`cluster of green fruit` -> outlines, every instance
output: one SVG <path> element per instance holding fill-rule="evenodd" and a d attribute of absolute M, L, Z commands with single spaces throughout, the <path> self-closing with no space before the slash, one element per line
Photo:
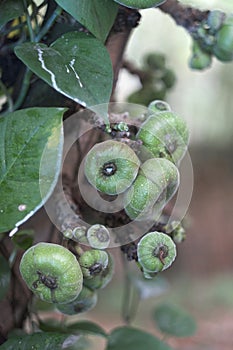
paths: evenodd
<path fill-rule="evenodd" d="M 108 140 L 95 144 L 86 155 L 84 169 L 85 175 L 90 185 L 100 192 L 110 196 L 123 194 L 124 209 L 131 221 L 148 221 L 155 222 L 159 218 L 166 203 L 174 196 L 179 184 L 179 172 L 177 166 L 186 152 L 188 139 L 188 130 L 184 120 L 171 111 L 169 105 L 162 101 L 155 101 L 149 105 L 147 116 L 135 136 L 135 142 L 140 141 L 140 151 L 136 154 L 133 149 L 121 140 Z M 31 247 L 24 253 L 20 265 L 20 273 L 30 289 L 42 300 L 56 304 L 58 310 L 69 315 L 88 310 L 95 306 L 97 299 L 97 290 L 106 286 L 112 278 L 114 267 L 113 257 L 105 249 L 109 247 L 110 235 L 108 228 L 103 225 L 96 223 L 88 228 L 82 227 L 68 229 L 63 233 L 66 238 L 78 242 L 73 248 L 77 251 L 73 253 L 63 246 L 50 243 L 39 243 Z M 174 237 L 161 232 L 154 231 L 145 234 L 139 241 L 137 245 L 137 263 L 146 278 L 152 278 L 155 274 L 168 268 L 176 258 L 176 244 L 184 234 L 179 229 Z M 84 249 L 81 244 L 90 246 Z"/>
<path fill-rule="evenodd" d="M 125 143 L 113 140 L 109 140 L 96 144 L 88 153 L 85 160 L 85 175 L 90 184 L 102 193 L 109 195 L 114 195 L 123 194 L 124 209 L 131 220 L 144 220 L 151 219 L 155 221 L 168 201 L 174 196 L 179 184 L 179 174 L 177 166 L 186 152 L 188 140 L 188 130 L 185 121 L 171 111 L 169 106 L 161 101 L 155 101 L 149 105 L 149 112 L 147 117 L 140 127 L 134 139 L 141 142 L 141 147 L 137 155 L 132 148 Z"/>
<path fill-rule="evenodd" d="M 106 286 L 110 281 L 114 272 L 113 263 L 113 259 L 110 253 L 102 250 L 95 249 L 87 250 L 77 259 L 75 255 L 66 248 L 57 244 L 41 242 L 33 246 L 26 251 L 21 259 L 20 268 L 21 274 L 27 285 L 33 292 L 37 296 L 42 300 L 50 303 L 54 303 L 59 311 L 65 314 L 71 315 L 89 310 L 95 306 L 97 301 L 97 290 Z"/>
<path fill-rule="evenodd" d="M 168 104 L 162 101 L 153 101 L 148 108 L 149 112 L 145 120 L 141 125 L 135 136 L 135 142 L 141 141 L 141 146 L 137 155 L 131 147 L 121 141 L 109 140 L 97 144 L 87 153 L 85 161 L 85 174 L 88 181 L 95 189 L 104 194 L 112 196 L 121 194 L 123 198 L 124 210 L 130 219 L 136 221 L 146 221 L 156 222 L 159 218 L 165 206 L 175 194 L 179 185 L 179 172 L 177 167 L 184 155 L 187 149 L 188 137 L 188 130 L 185 121 L 173 112 Z M 145 277 L 152 277 L 153 274 L 167 268 L 172 263 L 175 258 L 175 245 L 172 239 L 166 234 L 155 232 L 149 232 L 139 241 L 137 250 L 138 262 L 143 272 Z"/>
<path fill-rule="evenodd" d="M 164 100 L 166 96 L 167 91 L 173 87 L 175 83 L 176 79 L 174 72 L 169 68 L 167 67 L 165 55 L 160 53 L 148 53 L 145 57 L 141 73 L 139 76 L 142 87 L 138 90 L 134 92 L 127 98 L 128 102 L 141 104 L 148 106 L 149 102 L 156 99 L 160 100 Z"/>
<path fill-rule="evenodd" d="M 190 67 L 194 69 L 205 69 L 211 65 L 212 57 L 213 55 L 218 59 L 223 62 L 229 62 L 233 60 L 233 14 L 227 15 L 219 10 L 209 11 L 208 18 L 199 25 L 192 34 L 194 39 L 192 51 L 192 56 L 189 63 Z"/>

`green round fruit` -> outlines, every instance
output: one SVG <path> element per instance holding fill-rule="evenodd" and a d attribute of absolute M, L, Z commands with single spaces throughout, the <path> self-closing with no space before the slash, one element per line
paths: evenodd
<path fill-rule="evenodd" d="M 217 33 L 216 36 L 216 41 L 213 50 L 214 55 L 221 61 L 225 62 L 232 61 L 233 59 L 233 24 L 231 25 L 227 25 L 223 24 L 223 25 Z"/>
<path fill-rule="evenodd" d="M 75 300 L 69 303 L 65 304 L 61 304 L 57 305 L 57 309 L 61 312 L 67 315 L 73 315 L 88 311 L 92 309 L 96 306 L 98 297 L 96 292 L 84 286 L 83 287 L 81 292 Z"/>
<path fill-rule="evenodd" d="M 193 53 L 189 63 L 190 68 L 194 69 L 201 70 L 208 68 L 211 65 L 212 59 L 211 55 L 207 52 L 202 50 L 198 43 L 194 41 L 193 46 Z"/>
<path fill-rule="evenodd" d="M 29 289 L 42 300 L 52 303 L 67 303 L 73 300 L 78 296 L 82 289 L 83 277 L 81 269 L 76 258 L 68 249 L 56 244 L 41 242 L 28 249 L 24 254 L 20 263 L 20 272 Z"/>
<path fill-rule="evenodd" d="M 157 220 L 166 204 L 172 197 L 175 193 L 179 184 L 179 173 L 177 168 L 173 163 L 166 159 L 160 158 L 154 158 L 146 161 L 141 167 L 138 175 L 135 181 L 129 190 L 124 195 L 125 211 L 131 220 Z"/>
<path fill-rule="evenodd" d="M 142 124 L 136 136 L 136 137 L 142 141 L 144 146 L 152 153 L 153 157 L 158 157 L 166 158 L 176 164 L 182 159 L 187 149 L 189 134 L 187 126 L 184 120 L 172 112 L 166 111 L 164 112 L 159 112 L 152 115 Z"/>
<path fill-rule="evenodd" d="M 163 70 L 165 67 L 165 56 L 164 54 L 156 53 L 151 53 L 147 55 L 145 59 L 145 63 L 147 64 L 150 69 L 155 70 L 159 69 Z"/>
<path fill-rule="evenodd" d="M 93 290 L 106 288 L 106 286 L 112 279 L 114 271 L 114 262 L 112 257 L 111 254 L 106 252 L 108 256 L 108 262 L 106 266 L 100 270 L 98 272 L 97 270 L 92 274 L 92 278 L 84 278 L 84 285 Z"/>
<path fill-rule="evenodd" d="M 86 251 L 80 256 L 79 261 L 83 274 L 84 278 L 92 278 L 96 275 L 100 273 L 107 267 L 108 263 L 108 256 L 107 252 L 101 250 L 95 249 L 91 249 Z"/>
<path fill-rule="evenodd" d="M 115 141 L 109 140 L 96 144 L 88 153 L 85 160 L 85 174 L 88 180 L 97 190 L 110 195 L 115 195 L 124 192 L 127 188 L 131 186 L 137 175 L 140 163 L 140 161 L 134 151 L 128 145 Z"/>
<path fill-rule="evenodd" d="M 220 29 L 224 21 L 225 17 L 225 13 L 221 11 L 217 10 L 212 10 L 214 11 L 210 11 L 207 18 L 207 24 L 209 27 L 209 31 L 214 34 Z"/>
<path fill-rule="evenodd" d="M 169 236 L 165 234 L 160 232 L 155 231 L 147 233 L 144 237 L 142 237 L 138 244 L 137 251 L 138 256 L 138 260 L 143 269 L 148 273 L 156 273 L 164 270 L 171 266 L 174 261 L 176 257 L 176 247 L 173 241 Z"/>
<path fill-rule="evenodd" d="M 116 2 L 127 7 L 132 8 L 142 9 L 159 6 L 160 5 L 166 1 L 167 0 L 113 0 Z"/>

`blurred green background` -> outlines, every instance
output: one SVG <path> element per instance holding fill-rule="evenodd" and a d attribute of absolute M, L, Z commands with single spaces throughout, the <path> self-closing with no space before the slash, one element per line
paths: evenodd
<path fill-rule="evenodd" d="M 144 57 L 147 53 L 154 52 L 162 53 L 166 55 L 167 64 L 175 73 L 177 77 L 177 82 L 174 88 L 168 95 L 168 101 L 171 105 L 173 110 L 180 114 L 188 123 L 191 130 L 191 143 L 210 145 L 214 144 L 223 147 L 227 144 L 232 142 L 233 126 L 231 122 L 233 107 L 232 91 L 233 87 L 233 63 L 224 64 L 214 59 L 211 68 L 204 71 L 192 71 L 188 66 L 188 61 L 191 55 L 191 51 L 192 41 L 188 33 L 181 27 L 177 26 L 172 18 L 158 10 L 149 9 L 141 11 L 142 18 L 140 24 L 131 37 L 126 50 L 125 58 L 139 66 L 141 65 Z M 123 70 L 118 83 L 117 99 L 120 101 L 125 100 L 126 97 L 140 85 L 139 80 L 135 77 Z M 202 9 L 219 9 L 225 12 L 229 13 L 233 11 L 233 2 L 229 0 L 216 1 L 208 0 L 191 1 L 183 0 L 182 3 L 189 4 Z"/>

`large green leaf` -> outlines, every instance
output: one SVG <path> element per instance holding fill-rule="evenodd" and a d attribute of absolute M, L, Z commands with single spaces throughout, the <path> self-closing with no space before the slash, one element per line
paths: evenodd
<path fill-rule="evenodd" d="M 40 332 L 29 335 L 15 336 L 10 337 L 4 344 L 0 346 L 1 350 L 51 350 L 68 349 L 66 350 L 72 349 L 83 350 L 86 348 L 83 345 L 82 339 L 79 339 L 79 336 L 74 336 L 65 334 L 55 333 L 46 333 Z M 80 340 L 80 346 L 78 345 Z M 73 346 L 75 343 L 75 349 Z"/>
<path fill-rule="evenodd" d="M 84 106 L 91 107 L 95 105 L 109 102 L 112 89 L 112 67 L 109 55 L 104 45 L 98 40 L 91 35 L 86 33 L 74 32 L 70 32 L 63 35 L 58 39 L 49 47 L 43 44 L 25 43 L 16 47 L 15 52 L 18 57 L 36 74 L 50 85 L 56 90 Z"/>
<path fill-rule="evenodd" d="M 0 255 L 0 300 L 4 299 L 5 296 L 9 288 L 10 283 L 10 279 L 11 271 L 9 265 L 9 264 L 4 257 Z"/>
<path fill-rule="evenodd" d="M 130 327 L 121 327 L 113 330 L 109 337 L 107 346 L 106 350 L 140 350 L 144 349 L 149 350 L 173 350 L 169 346 L 152 335 L 139 329 Z"/>
<path fill-rule="evenodd" d="M 181 308 L 175 305 L 169 304 L 162 304 L 157 306 L 154 312 L 154 319 L 159 329 L 163 332 L 167 334 L 172 335 L 179 337 L 183 337 L 190 336 L 194 334 L 196 330 L 196 324 L 193 318 L 185 311 Z"/>
<path fill-rule="evenodd" d="M 31 108 L 21 110 L 8 114 L 0 119 L 0 190 L 1 194 L 0 199 L 0 232 L 4 232 L 17 227 L 31 216 L 41 207 L 53 190 L 59 174 L 61 162 L 63 139 L 62 117 L 65 109 L 61 108 Z M 42 157 L 45 151 L 47 157 Z"/>
<path fill-rule="evenodd" d="M 118 9 L 117 4 L 112 1 L 106 0 L 94 0 L 90 1 L 84 0 L 55 0 L 59 5 L 76 19 L 80 23 L 84 26 L 95 36 L 99 39 L 104 42 L 114 22 Z"/>
<path fill-rule="evenodd" d="M 146 8 L 155 7 L 160 5 L 166 1 L 167 0 L 113 0 L 116 2 L 127 7 L 132 8 L 144 9 Z"/>
<path fill-rule="evenodd" d="M 0 29 L 6 23 L 12 19 L 13 19 L 20 16 L 24 13 L 23 3 L 22 0 L 0 0 Z"/>

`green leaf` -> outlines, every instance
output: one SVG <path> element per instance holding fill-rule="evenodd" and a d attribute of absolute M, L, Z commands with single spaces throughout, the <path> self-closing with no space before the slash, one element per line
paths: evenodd
<path fill-rule="evenodd" d="M 106 0 L 94 0 L 90 1 L 84 0 L 55 0 L 62 8 L 70 14 L 80 23 L 84 26 L 95 36 L 103 42 L 104 42 L 113 24 L 117 14 L 118 8 L 117 4 L 112 1 Z"/>
<path fill-rule="evenodd" d="M 167 0 L 113 0 L 116 2 L 127 7 L 131 8 L 135 8 L 142 9 L 154 7 L 158 6 L 165 2 Z"/>
<path fill-rule="evenodd" d="M 62 323 L 60 321 L 53 318 L 54 319 L 46 319 L 45 321 L 41 320 L 40 319 L 39 325 L 39 329 L 43 331 L 44 332 L 55 332 L 65 334 L 69 333 L 69 334 L 71 333 L 67 331 L 67 327 Z M 48 311 L 47 309 L 46 311 Z"/>
<path fill-rule="evenodd" d="M 1 0 L 0 3 L 0 28 L 9 21 L 17 17 L 21 16 L 24 12 L 23 4 L 22 0 Z"/>
<path fill-rule="evenodd" d="M 139 329 L 130 327 L 121 327 L 113 330 L 109 337 L 107 346 L 106 350 L 121 350 L 125 349 L 130 350 L 140 350 L 144 349 L 149 350 L 172 350 L 172 348 L 152 335 Z"/>
<path fill-rule="evenodd" d="M 1 350 L 41 350 L 48 350 L 71 349 L 73 345 L 79 342 L 79 336 L 75 336 L 71 335 L 56 333 L 46 333 L 40 332 L 29 335 L 13 336 L 10 338 L 2 345 L 0 347 Z M 85 349 L 83 346 L 79 347 L 78 344 L 75 347 L 75 349 Z"/>
<path fill-rule="evenodd" d="M 9 288 L 10 282 L 11 271 L 9 265 L 7 261 L 4 257 L 0 255 L 0 300 L 4 299 Z"/>
<path fill-rule="evenodd" d="M 162 304 L 157 306 L 154 312 L 154 319 L 159 329 L 163 332 L 167 334 L 172 335 L 179 337 L 183 337 L 190 336 L 194 334 L 196 330 L 196 324 L 194 319 L 185 311 L 181 308 L 177 306 L 169 304 Z"/>
<path fill-rule="evenodd" d="M 107 338 L 107 334 L 102 327 L 101 327 L 97 324 L 93 322 L 87 321 L 80 321 L 66 325 L 62 324 L 59 322 L 53 319 L 49 319 L 45 321 L 40 321 L 39 326 L 39 327 L 42 331 L 51 332 L 56 332 L 70 334 L 78 334 L 87 335 L 89 334 L 103 337 Z"/>
<path fill-rule="evenodd" d="M 90 108 L 95 105 L 109 102 L 112 88 L 112 67 L 109 55 L 104 45 L 98 40 L 91 35 L 86 33 L 74 32 L 70 32 L 63 35 L 58 39 L 49 47 L 43 44 L 25 43 L 16 47 L 15 52 L 18 57 L 36 74 L 54 88 L 54 89 L 82 105 Z M 107 108 L 105 114 L 105 119 L 107 114 Z"/>
<path fill-rule="evenodd" d="M 102 328 L 97 324 L 93 322 L 85 321 L 78 321 L 80 322 L 76 322 L 67 326 L 67 331 L 68 329 L 69 333 L 73 333 L 74 332 L 84 334 L 92 334 L 100 336 L 107 337 L 107 335 L 103 328 Z"/>
<path fill-rule="evenodd" d="M 4 232 L 16 228 L 12 231 L 17 231 L 17 227 L 24 222 L 36 212 L 44 203 L 48 198 L 54 188 L 59 174 L 62 154 L 63 138 L 62 117 L 65 109 L 61 108 L 30 108 L 17 111 L 0 118 L 0 187 L 1 191 L 0 202 L 0 232 Z M 46 157 L 42 157 L 45 152 Z"/>

